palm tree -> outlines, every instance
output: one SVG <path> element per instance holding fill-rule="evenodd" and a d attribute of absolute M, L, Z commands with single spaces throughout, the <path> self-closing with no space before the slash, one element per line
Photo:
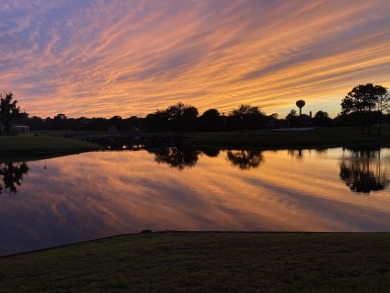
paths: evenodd
<path fill-rule="evenodd" d="M 305 105 L 305 101 L 303 100 L 298 100 L 296 103 L 296 105 L 299 109 L 300 112 L 299 113 L 300 117 L 301 115 L 301 111 L 302 107 L 306 106 Z"/>

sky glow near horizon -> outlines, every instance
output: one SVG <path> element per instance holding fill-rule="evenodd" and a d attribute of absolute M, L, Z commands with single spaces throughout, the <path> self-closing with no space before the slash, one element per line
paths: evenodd
<path fill-rule="evenodd" d="M 117 1 L 92 0 L 78 1 L 59 0 L 55 1 L 30 1 L 17 0 L 0 2 L 0 89 L 13 92 L 22 110 L 44 118 L 62 113 L 70 117 L 144 116 L 159 109 L 163 109 L 179 101 L 197 107 L 201 114 L 212 107 L 226 114 L 243 103 L 258 106 L 267 114 L 278 113 L 283 117 L 295 107 L 295 101 L 302 98 L 307 102 L 302 112 L 325 110 L 333 117 L 339 113 L 341 100 L 354 86 L 370 82 L 390 88 L 390 2 L 386 0 L 362 1 L 358 0 L 322 1 L 211 0 Z"/>

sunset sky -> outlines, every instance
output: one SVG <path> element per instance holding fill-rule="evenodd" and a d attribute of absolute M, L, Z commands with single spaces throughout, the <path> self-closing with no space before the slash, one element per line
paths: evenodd
<path fill-rule="evenodd" d="M 306 0 L 285 1 L 269 0 L 100 0 L 35 0 L 2 0 L 0 6 L 0 89 L 13 92 L 22 110 L 44 118 L 62 113 L 70 117 L 109 117 L 119 115 L 125 118 L 133 115 L 141 117 L 158 109 L 163 109 L 180 101 L 197 107 L 201 115 L 206 109 L 215 108 L 226 114 L 243 103 L 258 106 L 267 114 L 278 113 L 282 119 L 295 105 L 296 100 L 303 99 L 307 102 L 302 112 L 325 110 L 333 117 L 340 112 L 340 101 L 355 85 L 371 82 L 390 88 L 390 0 Z"/>

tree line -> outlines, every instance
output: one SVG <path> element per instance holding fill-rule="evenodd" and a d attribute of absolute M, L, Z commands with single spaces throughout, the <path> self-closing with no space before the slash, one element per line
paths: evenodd
<path fill-rule="evenodd" d="M 3 134 L 11 135 L 11 125 L 16 124 L 29 126 L 31 131 L 64 130 L 106 131 L 110 127 L 114 127 L 119 131 L 209 131 L 254 130 L 274 128 L 314 126 L 349 126 L 360 125 L 362 133 L 366 130 L 370 133 L 372 124 L 378 124 L 379 133 L 383 121 L 390 122 L 390 96 L 387 88 L 379 85 L 367 84 L 354 87 L 341 102 L 341 113 L 333 120 L 326 111 L 318 110 L 313 117 L 301 113 L 306 101 L 298 100 L 295 105 L 299 108 L 299 114 L 293 108 L 283 120 L 275 113 L 268 115 L 263 112 L 259 106 L 243 104 L 227 113 L 220 113 L 216 108 L 209 109 L 200 115 L 196 107 L 179 102 L 164 109 L 152 112 L 143 117 L 132 116 L 127 118 L 116 116 L 109 118 L 98 117 L 90 118 L 85 117 L 75 118 L 70 118 L 61 113 L 53 117 L 42 118 L 37 116 L 30 117 L 28 113 L 20 111 L 11 91 L 0 94 L 0 122 Z"/>
<path fill-rule="evenodd" d="M 175 131 L 179 132 L 196 131 L 229 131 L 236 130 L 240 131 L 273 128 L 310 126 L 332 126 L 332 120 L 326 112 L 322 111 L 318 111 L 309 124 L 301 119 L 308 115 L 303 114 L 299 116 L 294 109 L 285 119 L 279 119 L 276 113 L 268 115 L 261 111 L 260 107 L 243 104 L 237 108 L 228 113 L 222 113 L 213 108 L 207 110 L 199 116 L 198 108 L 179 102 L 162 110 L 158 110 L 143 117 L 132 116 L 124 119 L 120 116 L 114 116 L 110 118 L 97 117 L 91 118 L 84 117 L 76 118 L 68 118 L 65 114 L 61 114 L 43 119 L 37 116 L 27 117 L 24 120 L 25 125 L 29 126 L 31 131 L 60 130 L 68 130 L 107 131 L 108 128 L 114 126 L 119 131 Z"/>

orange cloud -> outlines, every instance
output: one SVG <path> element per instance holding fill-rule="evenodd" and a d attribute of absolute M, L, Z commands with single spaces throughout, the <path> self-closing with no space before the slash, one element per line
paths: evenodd
<path fill-rule="evenodd" d="M 0 12 L 7 26 L 1 29 L 0 87 L 14 91 L 21 105 L 27 112 L 44 117 L 64 113 L 71 117 L 88 116 L 142 116 L 180 101 L 196 106 L 201 113 L 210 108 L 216 108 L 223 112 L 228 112 L 243 103 L 258 105 L 267 113 L 278 112 L 282 116 L 294 107 L 296 99 L 306 99 L 306 111 L 326 110 L 333 115 L 338 113 L 341 99 L 355 85 L 368 82 L 389 86 L 390 56 L 389 52 L 390 9 L 388 1 L 343 1 L 339 2 L 319 1 L 272 1 L 186 1 L 174 0 L 170 1 L 87 1 L 79 2 L 59 1 L 51 4 L 35 2 L 6 3 Z"/>

